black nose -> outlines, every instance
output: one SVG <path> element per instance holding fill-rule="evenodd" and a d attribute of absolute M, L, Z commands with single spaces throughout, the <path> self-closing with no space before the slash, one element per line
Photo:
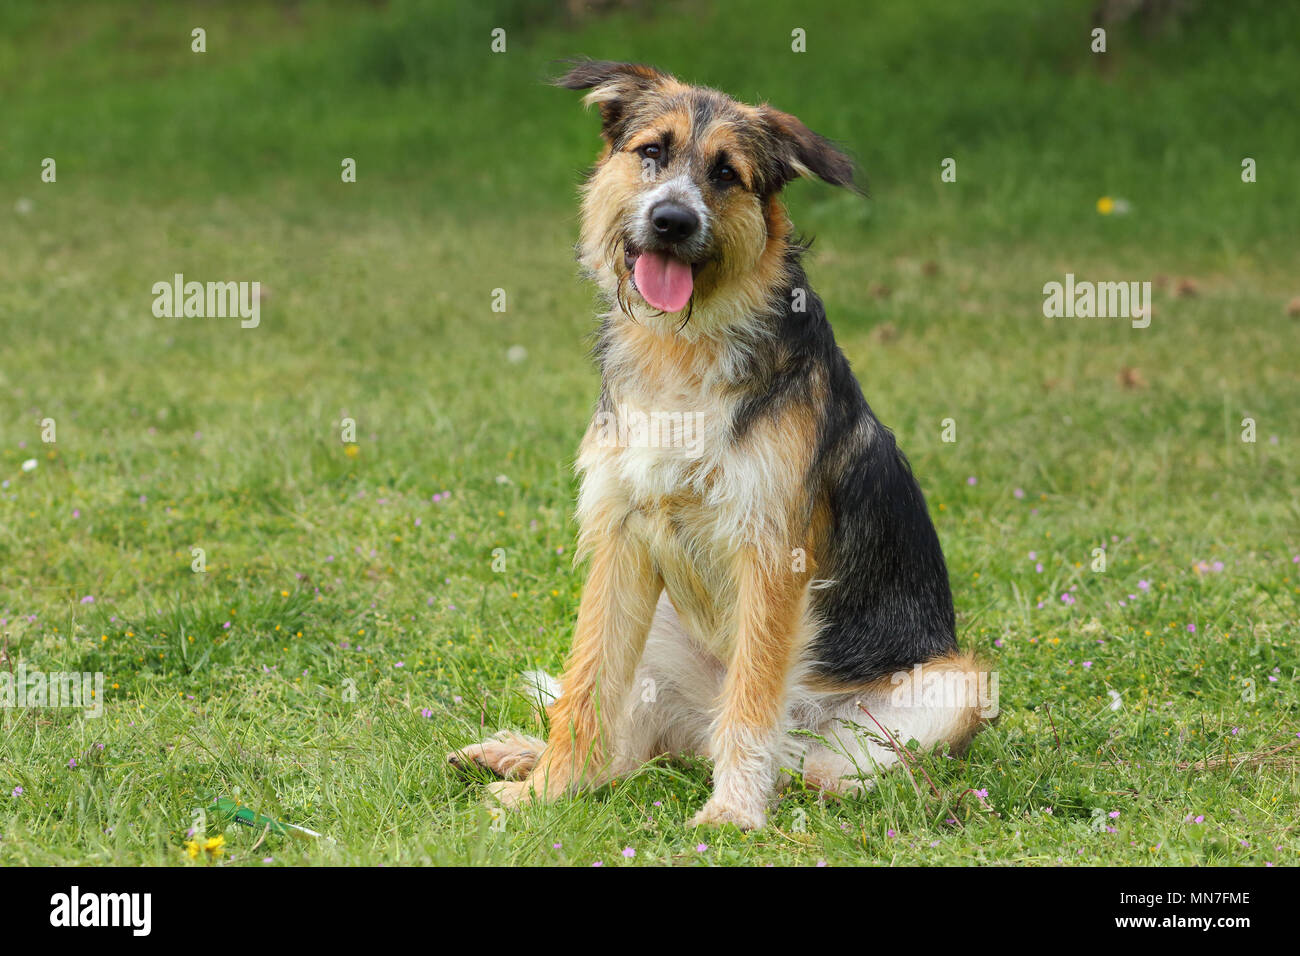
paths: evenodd
<path fill-rule="evenodd" d="M 696 232 L 700 225 L 699 218 L 694 212 L 674 202 L 663 202 L 658 204 L 651 210 L 650 217 L 654 228 L 659 237 L 671 242 L 677 242 L 687 239 Z"/>

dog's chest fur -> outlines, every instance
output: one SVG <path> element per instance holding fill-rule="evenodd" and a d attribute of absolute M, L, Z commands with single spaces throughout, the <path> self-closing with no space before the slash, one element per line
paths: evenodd
<path fill-rule="evenodd" d="M 583 474 L 578 513 L 584 535 L 603 535 L 617 527 L 649 552 L 684 623 L 706 644 L 721 640 L 726 628 L 726 611 L 735 603 L 735 557 L 747 546 L 767 546 L 774 538 L 773 489 L 786 481 L 787 463 L 757 433 L 735 439 L 732 424 L 744 395 L 737 383 L 747 358 L 744 345 L 731 341 L 691 340 L 638 325 L 606 338 L 601 345 L 602 399 L 579 454 L 578 469 Z"/>

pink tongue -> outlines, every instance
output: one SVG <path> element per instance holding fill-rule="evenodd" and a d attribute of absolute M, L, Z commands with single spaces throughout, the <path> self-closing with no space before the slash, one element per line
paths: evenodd
<path fill-rule="evenodd" d="M 673 313 L 682 309 L 690 299 L 693 287 L 692 269 L 689 265 L 663 253 L 655 252 L 645 252 L 638 257 L 634 266 L 634 274 L 637 288 L 645 300 L 655 308 L 668 313 Z"/>

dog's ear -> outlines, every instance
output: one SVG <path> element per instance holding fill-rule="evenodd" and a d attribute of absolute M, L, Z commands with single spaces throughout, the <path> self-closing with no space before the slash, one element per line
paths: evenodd
<path fill-rule="evenodd" d="M 555 86 L 573 90 L 591 90 L 584 98 L 585 105 L 598 104 L 602 119 L 602 134 L 610 143 L 617 139 L 632 103 L 639 97 L 672 80 L 671 76 L 651 67 L 639 64 L 583 59 L 568 61 L 568 71 L 552 81 Z"/>
<path fill-rule="evenodd" d="M 830 184 L 845 187 L 855 192 L 862 192 L 854 182 L 855 169 L 853 161 L 832 142 L 813 132 L 796 117 L 765 105 L 759 108 L 761 117 L 777 141 L 778 178 L 782 184 L 801 176 L 808 177 L 815 176 Z"/>

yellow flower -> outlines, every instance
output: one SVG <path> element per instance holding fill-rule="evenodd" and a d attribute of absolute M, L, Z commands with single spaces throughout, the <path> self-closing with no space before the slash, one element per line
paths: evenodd
<path fill-rule="evenodd" d="M 350 458 L 356 458 L 359 454 L 359 447 L 355 444 L 349 444 L 345 446 L 345 455 Z"/>
<path fill-rule="evenodd" d="M 223 835 L 219 835 L 206 840 L 204 846 L 204 850 L 211 855 L 220 856 L 224 851 L 225 840 Z"/>
<path fill-rule="evenodd" d="M 198 856 L 200 851 L 199 842 L 191 840 L 184 843 L 187 856 L 191 859 L 196 859 Z"/>
<path fill-rule="evenodd" d="M 1097 200 L 1096 207 L 1098 212 L 1102 215 L 1109 215 L 1114 211 L 1115 205 L 1114 200 L 1106 195 Z"/>

